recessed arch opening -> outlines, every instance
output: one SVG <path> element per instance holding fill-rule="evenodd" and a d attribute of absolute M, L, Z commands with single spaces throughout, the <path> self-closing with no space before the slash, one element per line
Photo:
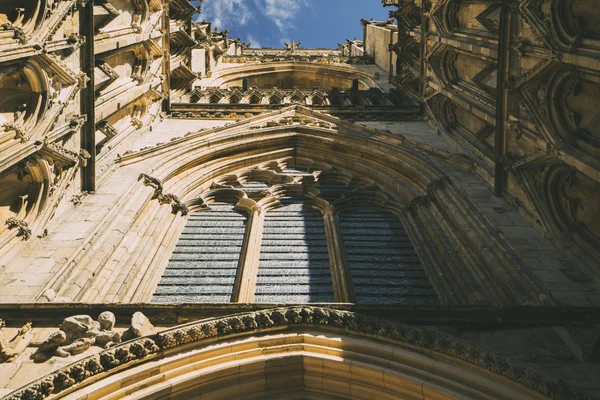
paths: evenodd
<path fill-rule="evenodd" d="M 107 398 L 153 399 L 157 398 L 182 399 L 199 399 L 209 393 L 213 399 L 263 399 L 267 398 L 302 399 L 496 399 L 538 399 L 547 397 L 521 384 L 456 358 L 425 350 L 416 344 L 401 344 L 384 336 L 380 340 L 365 334 L 351 334 L 335 326 L 321 326 L 316 322 L 303 326 L 276 327 L 274 331 L 241 333 L 232 338 L 225 334 L 205 345 L 202 341 L 173 347 L 144 363 L 120 370 L 110 376 L 80 388 L 69 394 L 68 398 L 78 398 L 84 391 L 88 399 Z M 244 326 L 249 317 L 241 315 L 232 319 Z M 219 320 L 214 321 L 215 326 L 228 326 Z M 186 330 L 185 326 L 172 331 Z M 284 316 L 287 309 L 281 309 Z"/>

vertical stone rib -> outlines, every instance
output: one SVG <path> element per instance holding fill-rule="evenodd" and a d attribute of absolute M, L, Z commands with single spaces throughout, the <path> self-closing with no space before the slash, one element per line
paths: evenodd
<path fill-rule="evenodd" d="M 81 92 L 81 114 L 86 116 L 87 118 L 81 131 L 81 149 L 86 151 L 89 155 L 86 166 L 82 166 L 82 191 L 95 192 L 96 187 L 95 170 L 96 158 L 95 129 L 95 59 L 94 36 L 95 32 L 94 23 L 94 1 L 88 1 L 86 5 L 80 10 L 79 15 L 80 26 L 82 35 L 85 39 L 85 43 L 81 48 L 81 70 L 87 75 L 88 79 L 87 85 Z"/>

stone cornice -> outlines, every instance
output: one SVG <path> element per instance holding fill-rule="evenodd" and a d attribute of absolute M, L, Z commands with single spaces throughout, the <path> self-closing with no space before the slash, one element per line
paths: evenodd
<path fill-rule="evenodd" d="M 460 306 L 438 305 L 419 306 L 405 305 L 380 305 L 374 306 L 343 303 L 325 305 L 333 309 L 351 311 L 389 319 L 399 322 L 422 325 L 455 325 L 470 324 L 489 328 L 530 327 L 549 327 L 563 325 L 582 327 L 592 327 L 600 321 L 600 308 L 596 307 L 523 306 Z M 264 310 L 278 306 L 273 304 L 215 303 L 211 304 L 195 303 L 162 304 L 158 303 L 135 304 L 113 303 L 27 303 L 13 304 L 0 304 L 0 314 L 10 327 L 20 325 L 29 320 L 36 321 L 36 325 L 59 325 L 65 318 L 74 314 L 99 314 L 108 308 L 119 318 L 129 318 L 135 311 L 140 311 L 149 318 L 154 325 L 175 325 L 184 321 L 199 320 L 205 318 L 223 316 L 230 314 Z"/>

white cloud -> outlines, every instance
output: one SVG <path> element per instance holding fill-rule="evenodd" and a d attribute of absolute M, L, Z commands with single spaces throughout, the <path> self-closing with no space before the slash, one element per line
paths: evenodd
<path fill-rule="evenodd" d="M 248 34 L 247 41 L 251 43 L 251 47 L 254 48 L 262 48 L 262 46 L 258 40 L 253 36 Z"/>
<path fill-rule="evenodd" d="M 281 36 L 281 47 L 283 44 L 283 39 L 289 41 L 288 31 L 294 28 L 293 23 L 299 11 L 304 7 L 310 5 L 309 0 L 205 0 L 202 4 L 202 11 L 199 18 L 213 23 L 213 28 L 217 26 L 220 30 L 231 29 L 238 26 L 247 26 L 251 21 L 255 20 L 255 13 L 259 12 L 268 20 L 276 26 Z M 252 35 L 248 35 L 245 40 L 250 41 L 253 47 L 261 47 L 260 42 Z"/>
<path fill-rule="evenodd" d="M 307 4 L 305 0 L 254 0 L 256 4 L 263 14 L 274 23 L 284 36 L 287 32 L 288 28 L 293 28 L 292 22 L 300 9 Z"/>
<path fill-rule="evenodd" d="M 239 25 L 243 26 L 247 25 L 249 21 L 253 19 L 253 15 L 247 4 L 247 0 L 214 0 L 203 3 L 202 8 L 201 18 L 207 21 L 213 22 L 213 27 L 217 27 L 221 30 L 229 29 L 234 26 Z"/>

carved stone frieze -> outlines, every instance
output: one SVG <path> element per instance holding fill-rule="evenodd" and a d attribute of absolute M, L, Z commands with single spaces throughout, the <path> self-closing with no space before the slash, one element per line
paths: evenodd
<path fill-rule="evenodd" d="M 294 327 L 318 328 L 386 340 L 402 346 L 408 346 L 439 353 L 463 361 L 520 384 L 545 396 L 556 399 L 591 400 L 589 395 L 563 381 L 552 377 L 519 362 L 435 330 L 399 323 L 346 311 L 330 309 L 321 307 L 299 306 L 253 312 L 206 320 L 163 331 L 154 336 L 140 338 L 108 349 L 99 354 L 85 358 L 40 379 L 22 388 L 8 396 L 6 400 L 23 400 L 33 398 L 42 399 L 78 385 L 84 385 L 88 378 L 143 359 L 158 353 L 162 350 L 172 349 L 191 343 L 201 344 L 203 340 L 214 338 L 224 339 L 233 335 L 238 338 L 242 334 L 253 334 L 287 329 Z"/>
<path fill-rule="evenodd" d="M 98 316 L 97 320 L 93 320 L 89 315 L 76 315 L 65 319 L 62 323 L 59 330 L 52 333 L 39 346 L 36 353 L 31 356 L 37 362 L 44 362 L 54 356 L 67 357 L 82 353 L 94 346 L 108 349 L 118 345 L 122 341 L 126 341 L 155 333 L 153 326 L 142 313 L 137 312 L 132 316 L 130 328 L 122 333 L 115 331 L 116 318 L 112 312 L 105 311 Z"/>

